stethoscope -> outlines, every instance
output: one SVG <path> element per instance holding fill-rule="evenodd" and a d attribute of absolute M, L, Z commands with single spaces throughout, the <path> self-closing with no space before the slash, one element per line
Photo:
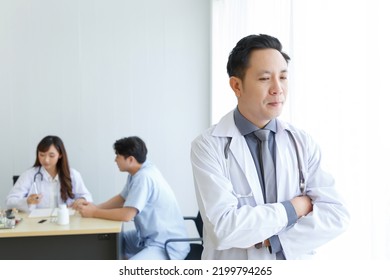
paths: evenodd
<path fill-rule="evenodd" d="M 36 193 L 34 194 L 39 194 L 39 191 L 37 187 L 37 177 L 40 177 L 40 181 L 43 181 L 43 175 L 41 171 L 41 166 L 39 166 L 38 170 L 35 174 L 34 176 L 33 183 L 32 187 L 34 192 Z"/>
<path fill-rule="evenodd" d="M 286 129 L 290 138 L 294 145 L 297 161 L 298 168 L 299 172 L 299 188 L 302 195 L 305 194 L 306 190 L 306 184 L 302 169 L 302 165 L 299 152 L 298 145 L 296 140 L 291 131 L 290 131 Z M 232 137 L 228 137 L 228 141 L 226 145 L 225 146 L 224 151 L 225 159 L 228 159 L 228 153 Z"/>
<path fill-rule="evenodd" d="M 34 180 L 33 182 L 35 183 L 38 176 L 40 176 L 40 180 L 42 181 L 43 179 L 43 175 L 41 171 L 41 166 L 39 166 L 38 170 L 35 174 L 34 176 Z"/>
<path fill-rule="evenodd" d="M 294 144 L 297 160 L 298 167 L 299 173 L 299 186 L 301 194 L 305 194 L 306 188 L 306 184 L 302 169 L 301 158 L 300 160 L 298 145 L 296 140 L 291 131 L 287 130 L 286 130 L 288 133 L 290 138 Z"/>

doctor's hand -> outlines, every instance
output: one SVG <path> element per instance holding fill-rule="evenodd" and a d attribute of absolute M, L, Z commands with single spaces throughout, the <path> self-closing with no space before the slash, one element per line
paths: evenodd
<path fill-rule="evenodd" d="M 85 201 L 83 203 L 79 205 L 77 209 L 78 211 L 82 217 L 93 217 L 95 210 L 96 212 L 97 206 L 92 203 Z"/>
<path fill-rule="evenodd" d="M 299 218 L 306 215 L 312 211 L 313 209 L 313 205 L 311 200 L 309 196 L 303 195 L 304 196 L 299 196 L 292 199 L 291 202 L 295 210 L 298 217 Z"/>
<path fill-rule="evenodd" d="M 71 208 L 75 210 L 78 210 L 78 207 L 87 201 L 83 198 L 79 198 L 77 199 L 71 204 Z"/>
<path fill-rule="evenodd" d="M 41 202 L 42 194 L 32 194 L 27 197 L 27 203 L 28 205 L 35 204 L 39 204 Z"/>

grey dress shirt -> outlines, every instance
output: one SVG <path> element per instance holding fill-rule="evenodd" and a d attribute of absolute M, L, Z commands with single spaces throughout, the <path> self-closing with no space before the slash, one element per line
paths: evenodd
<path fill-rule="evenodd" d="M 240 132 L 244 137 L 247 143 L 256 167 L 257 172 L 262 189 L 263 194 L 265 194 L 264 184 L 264 180 L 260 170 L 259 157 L 259 149 L 258 140 L 256 136 L 254 135 L 254 131 L 258 130 L 259 128 L 247 119 L 239 112 L 237 107 L 234 112 L 234 120 L 237 127 Z M 269 147 L 275 163 L 275 150 L 276 152 L 275 134 L 277 130 L 277 124 L 275 119 L 273 119 L 262 129 L 267 129 L 271 131 L 269 138 Z M 270 251 L 276 254 L 277 259 L 285 259 L 280 241 L 278 236 L 275 235 L 269 238 L 270 244 L 271 244 Z M 295 223 L 298 218 L 294 208 L 290 201 L 283 201 L 282 204 L 285 208 L 288 218 L 288 223 L 287 227 Z M 265 195 L 262 196 L 265 198 Z"/>

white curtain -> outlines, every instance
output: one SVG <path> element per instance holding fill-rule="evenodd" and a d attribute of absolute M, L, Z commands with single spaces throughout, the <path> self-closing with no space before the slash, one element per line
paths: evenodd
<path fill-rule="evenodd" d="M 232 108 L 236 103 L 236 99 L 229 86 L 226 69 L 227 58 L 232 48 L 234 47 L 238 40 L 247 35 L 260 33 L 273 34 L 279 38 L 288 49 L 290 41 L 290 0 L 284 0 L 260 1 L 254 0 L 214 0 L 212 7 L 212 77 L 211 81 L 212 93 L 212 123 L 217 122 L 221 116 L 226 113 L 227 108 Z"/>
<path fill-rule="evenodd" d="M 226 63 L 229 52 L 240 38 L 250 34 L 266 33 L 279 38 L 291 58 L 289 80 L 289 99 L 282 117 L 310 133 L 322 148 L 324 167 L 334 175 L 339 189 L 346 199 L 352 216 L 351 224 L 347 232 L 318 250 L 317 259 L 390 259 L 390 185 L 388 177 L 389 169 L 385 160 L 390 156 L 389 126 L 386 121 L 390 119 L 389 101 L 390 95 L 388 83 L 390 60 L 390 42 L 388 32 L 384 29 L 390 25 L 390 18 L 387 14 L 386 1 L 372 0 L 302 0 L 298 1 L 284 0 L 213 0 L 212 9 L 212 123 L 218 122 L 219 118 L 233 108 L 236 103 L 235 97 L 228 84 L 228 77 L 226 73 Z"/>

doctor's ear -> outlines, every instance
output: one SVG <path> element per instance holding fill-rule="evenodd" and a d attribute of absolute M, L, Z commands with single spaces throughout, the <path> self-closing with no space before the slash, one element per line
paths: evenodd
<path fill-rule="evenodd" d="M 241 95 L 242 89 L 242 80 L 240 78 L 233 76 L 231 78 L 230 76 L 229 82 L 230 86 L 235 93 L 235 94 L 238 99 Z"/>

